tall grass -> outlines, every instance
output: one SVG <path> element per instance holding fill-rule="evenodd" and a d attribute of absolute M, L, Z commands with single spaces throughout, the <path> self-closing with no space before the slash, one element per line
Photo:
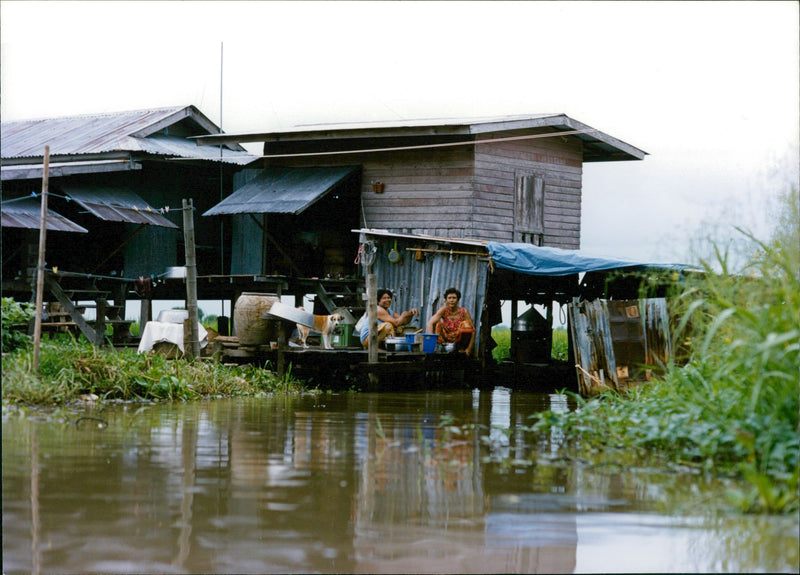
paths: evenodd
<path fill-rule="evenodd" d="M 139 354 L 132 350 L 115 351 L 94 346 L 81 339 L 42 340 L 40 352 L 40 368 L 38 373 L 32 369 L 32 354 L 30 349 L 21 349 L 4 357 L 2 369 L 3 382 L 2 391 L 3 400 L 12 403 L 59 405 L 75 400 L 86 394 L 93 394 L 105 399 L 136 400 L 189 400 L 213 397 L 250 396 L 280 391 L 301 390 L 300 383 L 291 378 L 281 379 L 271 371 L 249 366 L 227 366 L 214 361 L 189 361 L 182 359 L 169 360 L 159 354 Z"/>
<path fill-rule="evenodd" d="M 748 256 L 740 269 L 731 269 L 731 254 L 715 245 L 712 259 L 702 259 L 699 263 L 707 273 L 686 285 L 678 300 L 679 318 L 675 338 L 689 352 L 686 365 L 671 365 L 660 382 L 638 388 L 628 397 L 608 394 L 591 401 L 580 400 L 580 408 L 571 414 L 545 414 L 538 426 L 560 425 L 568 436 L 592 443 L 653 451 L 676 462 L 720 473 L 732 473 L 746 480 L 747 488 L 732 495 L 739 507 L 747 512 L 796 512 L 798 508 L 798 467 L 800 463 L 800 396 L 798 382 L 800 371 L 800 219 L 798 212 L 798 194 L 796 189 L 786 196 L 783 217 L 771 240 L 762 242 L 746 231 L 739 230 L 748 247 Z"/>

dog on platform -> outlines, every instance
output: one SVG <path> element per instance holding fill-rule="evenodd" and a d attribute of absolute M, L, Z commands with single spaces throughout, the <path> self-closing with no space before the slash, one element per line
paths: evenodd
<path fill-rule="evenodd" d="M 314 315 L 313 329 L 301 324 L 296 324 L 300 340 L 304 348 L 308 348 L 307 339 L 311 331 L 317 332 L 321 334 L 321 342 L 320 344 L 322 349 L 333 349 L 332 338 L 333 333 L 337 330 L 344 318 L 341 314 L 336 313 L 329 315 Z M 298 307 L 298 309 L 305 311 L 303 307 Z"/>

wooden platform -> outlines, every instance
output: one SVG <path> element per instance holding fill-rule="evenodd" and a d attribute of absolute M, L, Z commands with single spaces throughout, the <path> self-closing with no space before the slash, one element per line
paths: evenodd
<path fill-rule="evenodd" d="M 469 359 L 462 354 L 427 354 L 417 351 L 408 352 L 380 351 L 377 363 L 369 363 L 368 351 L 359 346 L 349 347 L 339 347 L 329 350 L 313 347 L 306 348 L 291 346 L 273 349 L 269 345 L 251 346 L 240 346 L 236 337 L 220 336 L 210 343 L 205 353 L 216 355 L 220 361 L 232 363 L 251 363 L 263 365 L 269 364 L 281 376 L 290 374 L 313 384 L 318 383 L 327 388 L 348 388 L 353 386 L 378 390 L 422 386 L 427 384 L 464 386 L 468 381 L 478 376 L 480 370 L 478 361 Z"/>

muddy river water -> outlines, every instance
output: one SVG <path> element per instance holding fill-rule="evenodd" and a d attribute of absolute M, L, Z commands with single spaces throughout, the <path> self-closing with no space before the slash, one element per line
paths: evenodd
<path fill-rule="evenodd" d="M 527 430 L 530 415 L 547 408 L 570 409 L 563 397 L 516 392 L 501 387 L 485 391 L 329 394 L 188 403 L 118 404 L 67 410 L 54 414 L 4 414 L 2 426 L 3 572 L 10 573 L 345 573 L 798 572 L 798 518 L 733 515 L 722 503 L 731 481 L 692 473 L 640 468 L 561 457 L 559 433 L 537 438 Z"/>

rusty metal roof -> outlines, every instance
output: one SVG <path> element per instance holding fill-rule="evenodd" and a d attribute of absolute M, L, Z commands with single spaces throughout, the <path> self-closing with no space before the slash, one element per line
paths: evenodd
<path fill-rule="evenodd" d="M 0 220 L 2 220 L 2 227 L 7 227 L 31 229 L 40 229 L 41 219 L 41 200 L 26 197 L 3 202 L 0 211 Z M 89 233 L 86 229 L 48 208 L 46 223 L 46 230 L 51 231 L 62 231 L 84 233 Z"/>
<path fill-rule="evenodd" d="M 357 166 L 328 166 L 326 167 L 305 167 L 289 168 L 273 167 L 267 168 L 258 176 L 237 190 L 230 196 L 203 214 L 204 216 L 228 214 L 263 213 L 299 214 L 329 192 L 341 181 L 358 168 Z"/>
<path fill-rule="evenodd" d="M 103 187 L 99 189 L 80 188 L 65 186 L 64 191 L 68 197 L 102 220 L 151 225 L 170 228 L 179 228 L 175 224 L 168 220 L 155 209 L 133 192 L 125 189 Z"/>
<path fill-rule="evenodd" d="M 3 122 L 0 126 L 0 152 L 4 161 L 43 157 L 45 146 L 50 146 L 50 157 L 69 156 L 95 156 L 122 152 L 131 154 L 142 153 L 191 159 L 204 159 L 234 163 L 242 165 L 250 162 L 252 158 L 245 149 L 238 145 L 231 146 L 220 155 L 219 149 L 202 149 L 187 137 L 218 133 L 219 129 L 194 106 L 179 106 L 122 112 Z"/>

